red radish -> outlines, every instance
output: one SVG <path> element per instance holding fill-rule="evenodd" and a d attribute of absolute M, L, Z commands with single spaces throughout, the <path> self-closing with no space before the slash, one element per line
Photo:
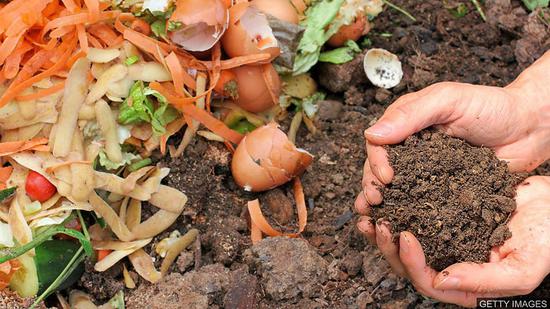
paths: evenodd
<path fill-rule="evenodd" d="M 56 194 L 57 190 L 55 186 L 45 178 L 45 177 L 38 173 L 33 171 L 30 171 L 26 179 L 25 189 L 28 196 L 34 200 L 38 200 L 40 202 L 44 202 L 46 201 Z"/>

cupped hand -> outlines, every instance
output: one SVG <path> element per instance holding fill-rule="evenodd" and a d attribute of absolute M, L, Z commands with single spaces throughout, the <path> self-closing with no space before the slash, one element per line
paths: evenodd
<path fill-rule="evenodd" d="M 550 272 L 550 211 L 550 177 L 535 176 L 529 178 L 518 187 L 516 199 L 517 207 L 508 224 L 513 236 L 502 245 L 492 249 L 488 263 L 479 264 L 473 263 L 460 263 L 452 265 L 439 273 L 427 266 L 425 257 L 419 241 L 409 232 L 401 232 L 398 245 L 393 241 L 388 223 L 381 222 L 374 226 L 369 217 L 361 217 L 358 224 L 359 230 L 373 243 L 377 245 L 396 273 L 409 279 L 419 292 L 431 298 L 468 307 L 475 307 L 477 298 L 488 298 L 524 295 L 533 291 Z"/>
<path fill-rule="evenodd" d="M 356 209 L 360 214 L 367 215 L 368 206 L 381 203 L 382 197 L 378 189 L 382 185 L 389 184 L 394 176 L 394 172 L 389 164 L 384 145 L 400 143 L 413 134 L 427 127 L 434 126 L 452 136 L 462 138 L 473 144 L 492 148 L 499 158 L 508 162 L 511 171 L 527 171 L 533 169 L 547 159 L 550 142 L 550 132 L 547 113 L 538 101 L 526 95 L 513 84 L 505 88 L 481 86 L 459 83 L 445 82 L 432 85 L 418 92 L 407 94 L 388 107 L 386 111 L 376 124 L 365 131 L 368 158 L 364 165 L 363 190 L 356 200 Z"/>

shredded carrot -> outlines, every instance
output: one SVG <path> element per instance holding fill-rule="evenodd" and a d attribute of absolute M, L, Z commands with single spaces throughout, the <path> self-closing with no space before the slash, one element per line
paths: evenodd
<path fill-rule="evenodd" d="M 64 89 L 65 83 L 65 81 L 62 81 L 48 88 L 44 89 L 41 90 L 31 94 L 18 96 L 16 98 L 17 101 L 27 101 L 39 99 L 53 94 L 60 91 Z"/>
<path fill-rule="evenodd" d="M 0 156 L 5 156 L 24 151 L 28 150 L 45 149 L 40 146 L 45 146 L 48 142 L 48 138 L 37 138 L 27 141 L 20 141 L 8 142 L 0 143 Z"/>
<path fill-rule="evenodd" d="M 21 265 L 19 261 L 15 259 L 14 259 L 1 263 L 0 264 L 0 290 L 5 289 L 9 284 L 15 272 L 21 268 Z"/>
<path fill-rule="evenodd" d="M 86 52 L 82 51 L 79 52 L 73 55 L 68 59 L 66 64 L 66 68 L 69 69 L 73 66 L 76 61 L 81 58 L 86 56 Z"/>
<path fill-rule="evenodd" d="M 271 59 L 271 54 L 267 53 L 263 53 L 259 54 L 255 54 L 246 56 L 241 56 L 221 61 L 221 69 L 224 70 L 230 69 L 238 67 L 249 64 L 265 63 Z M 214 64 L 210 61 L 204 61 L 203 63 L 208 69 L 212 69 Z"/>
<path fill-rule="evenodd" d="M 248 202 L 248 209 L 251 219 L 251 236 L 253 243 L 261 240 L 261 235 L 257 236 L 259 232 L 256 229 L 269 236 L 277 236 L 298 237 L 304 230 L 307 223 L 307 211 L 303 189 L 300 179 L 297 176 L 294 180 L 293 187 L 297 210 L 298 218 L 298 231 L 295 233 L 286 234 L 279 231 L 272 227 L 263 215 L 258 199 Z"/>
<path fill-rule="evenodd" d="M 103 44 L 96 38 L 93 36 L 89 34 L 88 35 L 88 39 L 91 45 L 95 48 L 103 48 Z"/>
<path fill-rule="evenodd" d="M 166 153 L 166 147 L 168 139 L 168 136 L 165 134 L 163 134 L 160 138 L 160 151 L 162 155 L 165 155 Z"/>
<path fill-rule="evenodd" d="M 106 250 L 97 250 L 97 261 L 101 261 L 102 260 L 109 255 L 112 251 L 113 250 L 108 250 L 104 249 Z"/>
<path fill-rule="evenodd" d="M 79 160 L 76 160 L 72 161 L 67 161 L 60 163 L 48 166 L 45 170 L 47 173 L 51 173 L 57 169 L 62 167 L 67 166 L 74 164 L 82 164 L 91 165 L 92 163 L 92 161 Z"/>
<path fill-rule="evenodd" d="M 131 29 L 141 33 L 148 36 L 151 34 L 151 28 L 149 24 L 143 20 L 138 18 L 139 19 L 134 20 L 131 25 Z"/>
<path fill-rule="evenodd" d="M 119 37 L 112 28 L 103 23 L 92 24 L 87 30 L 88 32 L 89 33 L 101 41 L 106 45 L 110 45 L 119 38 Z"/>
<path fill-rule="evenodd" d="M 6 185 L 7 182 L 11 175 L 13 171 L 13 167 L 11 166 L 6 166 L 8 167 L 4 167 L 0 168 L 0 186 L 3 186 L 2 190 L 3 189 L 5 189 Z"/>
<path fill-rule="evenodd" d="M 89 49 L 87 33 L 86 34 L 86 30 L 83 24 L 78 24 L 76 26 L 78 37 L 79 43 L 80 41 L 80 46 L 82 50 L 83 51 L 87 53 Z"/>
<path fill-rule="evenodd" d="M 173 81 L 175 90 L 179 95 L 184 96 L 183 88 L 184 84 L 193 89 L 196 89 L 196 81 L 186 72 L 184 70 L 177 56 L 174 52 L 171 52 L 165 59 L 169 70 L 172 76 Z"/>
<path fill-rule="evenodd" d="M 99 1 L 97 0 L 84 0 L 84 2 L 90 13 L 90 22 L 93 23 L 99 20 L 100 18 L 100 14 Z"/>

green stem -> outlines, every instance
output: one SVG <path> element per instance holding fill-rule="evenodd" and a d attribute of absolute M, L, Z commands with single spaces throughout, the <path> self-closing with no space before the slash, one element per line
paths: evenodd
<path fill-rule="evenodd" d="M 394 4 L 387 0 L 382 0 L 385 4 L 401 13 L 406 16 L 410 19 L 415 22 L 417 21 L 416 18 L 407 11 L 404 9 Z"/>
<path fill-rule="evenodd" d="M 90 241 L 81 233 L 72 229 L 68 229 L 62 226 L 53 226 L 47 229 L 35 236 L 33 240 L 28 243 L 15 248 L 8 248 L 0 249 L 0 263 L 8 261 L 22 255 L 28 251 L 40 245 L 53 236 L 57 234 L 64 234 L 72 237 L 78 239 L 86 253 L 86 255 L 90 256 L 94 253 Z"/>
<path fill-rule="evenodd" d="M 128 167 L 129 171 L 132 172 L 136 171 L 142 168 L 151 164 L 152 162 L 153 161 L 149 158 L 148 158 L 141 160 L 132 164 Z"/>
<path fill-rule="evenodd" d="M 87 240 L 90 240 L 90 238 L 88 230 L 82 215 L 80 210 L 76 210 L 83 232 L 83 233 Z"/>
<path fill-rule="evenodd" d="M 485 20 L 486 22 L 486 16 L 478 0 L 471 0 L 484 22 Z"/>
<path fill-rule="evenodd" d="M 53 292 L 54 292 L 57 287 L 66 280 L 69 275 L 73 273 L 76 268 L 80 263 L 84 261 L 86 255 L 83 255 L 84 247 L 80 247 L 63 270 L 47 289 L 39 296 L 38 296 L 34 302 L 30 307 L 30 309 L 34 308 L 47 297 Z"/>

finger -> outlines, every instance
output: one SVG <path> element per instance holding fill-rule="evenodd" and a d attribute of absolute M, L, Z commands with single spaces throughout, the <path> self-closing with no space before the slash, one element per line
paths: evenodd
<path fill-rule="evenodd" d="M 394 242 L 389 223 L 381 220 L 376 223 L 376 242 L 379 249 L 383 254 L 387 262 L 388 262 L 395 273 L 400 276 L 405 277 L 406 275 L 405 269 L 403 265 L 400 260 L 399 253 L 399 249 L 396 243 Z"/>
<path fill-rule="evenodd" d="M 382 183 L 387 184 L 391 183 L 391 181 L 395 173 L 389 163 L 387 151 L 381 146 L 373 144 L 367 141 L 367 149 L 368 161 L 370 164 L 370 169 L 376 178 Z"/>
<path fill-rule="evenodd" d="M 363 215 L 368 215 L 370 212 L 370 207 L 367 201 L 364 191 L 361 191 L 357 197 L 355 201 L 355 209 L 358 214 Z"/>
<path fill-rule="evenodd" d="M 438 290 L 432 287 L 432 283 L 437 274 L 435 270 L 426 265 L 425 257 L 421 245 L 416 238 L 409 232 L 401 232 L 399 242 L 400 246 L 399 253 L 402 263 L 412 283 L 419 292 L 429 297 L 437 299 L 444 302 L 451 303 L 467 307 L 476 307 L 477 298 L 486 297 L 493 297 L 493 294 L 483 294 L 471 293 L 454 290 Z"/>
<path fill-rule="evenodd" d="M 376 245 L 376 233 L 375 228 L 372 222 L 372 218 L 371 218 L 367 216 L 363 216 L 362 218 L 361 216 L 357 224 L 357 226 L 358 230 L 365 236 L 370 244 L 375 245 Z"/>
<path fill-rule="evenodd" d="M 468 292 L 481 293 L 500 293 L 504 296 L 511 296 L 528 294 L 538 286 L 542 280 L 544 276 L 530 276 L 528 270 L 514 260 L 507 258 L 499 262 L 478 264 L 474 263 L 460 263 L 452 265 L 440 273 L 434 278 L 433 285 L 437 290 L 445 290 L 449 289 Z"/>
<path fill-rule="evenodd" d="M 381 118 L 376 124 L 365 131 L 365 137 L 371 142 L 378 145 L 391 144 L 395 144 L 404 140 L 411 135 L 431 125 L 445 123 L 451 121 L 456 105 L 460 100 L 461 96 L 464 91 L 462 88 L 467 87 L 465 84 L 444 82 L 432 85 L 418 92 L 404 96 L 399 99 L 389 107 Z"/>
<path fill-rule="evenodd" d="M 382 201 L 382 196 L 379 190 L 383 185 L 378 179 L 372 172 L 370 168 L 370 164 L 367 159 L 365 163 L 364 172 L 362 183 L 363 187 L 363 191 L 366 199 L 369 205 L 379 205 Z"/>

